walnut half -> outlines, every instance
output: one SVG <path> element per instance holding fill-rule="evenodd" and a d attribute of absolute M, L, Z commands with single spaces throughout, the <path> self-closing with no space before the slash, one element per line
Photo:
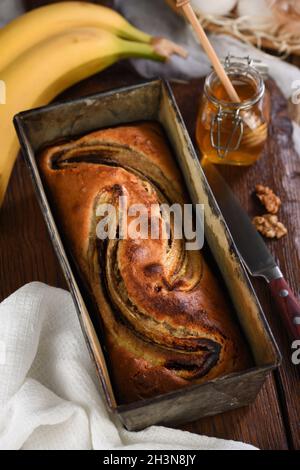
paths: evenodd
<path fill-rule="evenodd" d="M 269 187 L 258 184 L 255 189 L 257 197 L 259 198 L 261 202 L 265 207 L 268 212 L 272 214 L 276 214 L 278 211 L 281 204 L 281 200 L 280 199 Z"/>
<path fill-rule="evenodd" d="M 254 217 L 252 221 L 258 231 L 264 236 L 268 238 L 276 238 L 278 239 L 287 234 L 287 230 L 285 226 L 279 221 L 277 216 L 272 214 L 266 214 Z"/>

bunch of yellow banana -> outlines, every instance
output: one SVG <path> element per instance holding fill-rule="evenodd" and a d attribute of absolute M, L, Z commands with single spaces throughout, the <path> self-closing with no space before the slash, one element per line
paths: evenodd
<path fill-rule="evenodd" d="M 0 30 L 0 79 L 6 88 L 6 104 L 0 104 L 0 206 L 3 200 L 9 179 L 18 151 L 18 142 L 13 126 L 13 116 L 20 111 L 46 104 L 65 89 L 77 82 L 102 70 L 121 58 L 134 57 L 141 57 L 157 60 L 164 60 L 174 52 L 185 57 L 185 51 L 167 40 L 154 38 L 132 26 L 118 13 L 105 7 L 84 2 L 63 2 L 36 9 L 18 18 Z"/>

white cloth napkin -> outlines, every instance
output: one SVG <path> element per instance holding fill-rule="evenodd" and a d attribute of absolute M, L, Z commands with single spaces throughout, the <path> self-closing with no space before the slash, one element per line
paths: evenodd
<path fill-rule="evenodd" d="M 147 450 L 166 449 L 194 450 L 204 449 L 219 450 L 256 449 L 252 446 L 238 442 L 222 440 L 158 426 L 153 426 L 141 432 L 129 432 L 109 416 L 101 395 L 94 368 L 89 356 L 79 324 L 72 298 L 66 291 L 35 282 L 24 286 L 0 304 L 0 449 L 88 449 L 121 450 L 143 449 Z"/>

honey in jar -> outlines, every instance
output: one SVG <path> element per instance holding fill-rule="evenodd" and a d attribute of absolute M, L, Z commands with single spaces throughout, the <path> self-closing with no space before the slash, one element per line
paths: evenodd
<path fill-rule="evenodd" d="M 267 109 L 264 105 L 264 99 L 265 87 L 264 82 L 258 71 L 249 65 L 233 63 L 226 67 L 226 71 L 240 99 L 240 103 L 235 103 L 230 100 L 216 73 L 212 72 L 206 79 L 204 87 L 204 92 L 198 113 L 196 131 L 196 140 L 202 155 L 213 163 L 237 165 L 251 165 L 261 156 L 267 137 L 267 124 L 268 120 Z"/>

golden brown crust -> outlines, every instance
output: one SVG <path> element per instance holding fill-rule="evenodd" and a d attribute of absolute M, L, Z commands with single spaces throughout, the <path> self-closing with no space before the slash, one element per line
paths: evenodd
<path fill-rule="evenodd" d="M 97 303 L 104 325 L 113 378 L 121 402 L 130 402 L 141 398 L 145 398 L 246 368 L 250 361 L 247 349 L 233 320 L 221 287 L 209 268 L 200 251 L 185 251 L 184 242 L 172 238 L 170 243 L 161 236 L 157 239 L 131 239 L 100 241 L 96 238 L 96 227 L 99 220 L 96 216 L 96 208 L 105 201 L 117 206 L 118 196 L 127 195 L 129 204 L 142 203 L 150 210 L 151 204 L 166 202 L 182 204 L 186 199 L 181 178 L 159 126 L 154 123 L 143 123 L 95 132 L 75 141 L 50 148 L 42 153 L 39 163 L 57 218 L 81 272 Z M 159 212 L 157 216 L 163 231 L 163 221 Z"/>

